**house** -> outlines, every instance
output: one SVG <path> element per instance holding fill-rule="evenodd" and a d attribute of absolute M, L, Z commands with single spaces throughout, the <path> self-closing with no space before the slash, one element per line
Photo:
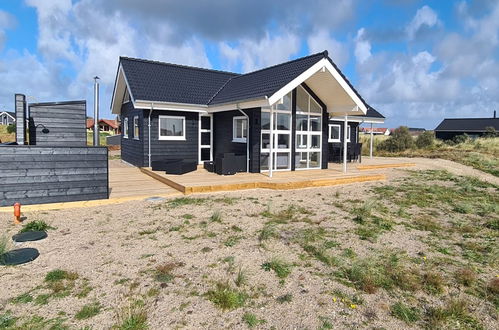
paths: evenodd
<path fill-rule="evenodd" d="M 122 126 L 121 156 L 124 161 L 139 167 L 150 167 L 154 161 L 188 160 L 201 164 L 235 154 L 245 158 L 244 171 L 259 172 L 291 171 L 303 169 L 327 169 L 331 152 L 339 152 L 328 144 L 339 144 L 345 147 L 358 141 L 358 126 L 371 108 L 362 98 L 325 52 L 319 53 L 244 74 L 235 73 L 125 57 L 120 57 L 111 104 L 111 113 L 121 116 Z M 349 132 L 345 142 L 343 133 L 345 126 Z"/>
<path fill-rule="evenodd" d="M 494 128 L 497 131 L 499 131 L 499 118 L 496 118 L 496 115 L 494 111 L 494 116 L 491 118 L 460 118 L 444 119 L 435 129 L 435 134 L 436 138 L 444 140 L 448 140 L 452 139 L 456 136 L 466 134 L 473 138 L 482 136 L 487 132 L 487 128 L 490 127 Z"/>
<path fill-rule="evenodd" d="M 371 132 L 375 135 L 383 135 L 387 136 L 390 135 L 390 129 L 388 128 L 373 127 L 372 129 L 367 127 L 361 127 L 360 130 L 361 133 L 366 134 L 371 134 Z"/>
<path fill-rule="evenodd" d="M 426 131 L 426 129 L 422 128 L 420 128 L 408 127 L 409 134 L 412 136 L 416 137 L 420 135 Z"/>
<path fill-rule="evenodd" d="M 119 122 L 117 120 L 105 119 L 100 119 L 99 122 L 99 131 L 109 133 L 113 135 L 116 135 L 121 133 Z M 87 132 L 88 131 L 93 131 L 94 125 L 94 119 L 92 118 L 87 118 L 86 123 Z"/>
<path fill-rule="evenodd" d="M 4 112 L 0 112 L 0 125 L 9 125 L 14 124 L 16 120 L 15 117 L 15 113 L 11 112 L 3 111 Z"/>

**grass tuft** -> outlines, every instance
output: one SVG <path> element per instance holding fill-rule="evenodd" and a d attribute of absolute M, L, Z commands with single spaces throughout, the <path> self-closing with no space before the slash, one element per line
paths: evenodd
<path fill-rule="evenodd" d="M 127 303 L 117 310 L 116 313 L 117 324 L 112 328 L 122 330 L 144 330 L 148 328 L 147 321 L 147 309 L 144 302 L 141 300 L 134 300 L 132 301 L 128 300 Z"/>
<path fill-rule="evenodd" d="M 292 268 L 292 265 L 288 263 L 277 258 L 274 258 L 269 261 L 265 263 L 264 262 L 261 266 L 265 271 L 269 271 L 273 270 L 279 278 L 283 279 L 287 277 L 288 277 L 291 272 Z"/>
<path fill-rule="evenodd" d="M 20 233 L 24 232 L 35 231 L 45 231 L 56 229 L 45 222 L 41 220 L 35 220 L 24 225 L 20 231 Z"/>
<path fill-rule="evenodd" d="M 400 302 L 396 302 L 398 303 L 393 304 L 390 309 L 392 315 L 408 324 L 413 323 L 419 320 L 420 320 L 420 313 L 418 309 L 414 307 L 411 307 L 407 306 Z"/>
<path fill-rule="evenodd" d="M 248 297 L 246 293 L 237 290 L 233 288 L 227 283 L 217 282 L 215 289 L 208 291 L 206 295 L 210 301 L 223 310 L 229 310 L 238 308 L 244 305 Z"/>
<path fill-rule="evenodd" d="M 101 306 L 99 302 L 94 302 L 89 304 L 85 305 L 76 313 L 75 318 L 78 320 L 82 320 L 90 318 L 100 313 L 101 309 Z"/>
<path fill-rule="evenodd" d="M 247 325 L 249 328 L 253 328 L 260 324 L 266 323 L 266 321 L 262 319 L 258 319 L 258 317 L 254 314 L 247 312 L 243 315 L 243 320 Z"/>

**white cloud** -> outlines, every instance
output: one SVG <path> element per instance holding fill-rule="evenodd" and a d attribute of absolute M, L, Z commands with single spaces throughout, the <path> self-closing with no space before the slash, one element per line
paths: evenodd
<path fill-rule="evenodd" d="M 315 32 L 314 32 L 308 37 L 307 42 L 310 53 L 315 53 L 320 52 L 324 50 L 328 51 L 329 55 L 332 59 L 339 67 L 343 67 L 348 61 L 349 52 L 348 52 L 347 45 L 342 43 L 338 41 L 333 38 L 328 30 L 324 29 L 321 29 Z"/>
<path fill-rule="evenodd" d="M 219 48 L 222 58 L 226 61 L 228 69 L 233 70 L 236 64 L 241 64 L 243 72 L 249 72 L 264 67 L 276 64 L 288 60 L 291 56 L 299 51 L 300 47 L 300 38 L 296 35 L 287 32 L 282 34 L 274 34 L 272 37 L 268 31 L 264 37 L 258 40 L 246 39 L 242 40 L 235 46 L 231 46 L 226 43 L 220 43 Z"/>
<path fill-rule="evenodd" d="M 425 5 L 417 11 L 414 17 L 411 22 L 407 25 L 406 29 L 409 39 L 413 39 L 420 29 L 425 26 L 429 28 L 436 26 L 439 22 L 438 17 L 435 11 L 434 11 L 429 7 Z"/>
<path fill-rule="evenodd" d="M 355 40 L 355 56 L 358 63 L 362 64 L 366 62 L 371 56 L 371 45 L 369 41 L 365 38 L 365 30 L 366 29 L 362 28 L 358 30 Z"/>
<path fill-rule="evenodd" d="M 6 11 L 0 10 L 0 50 L 1 52 L 3 48 L 6 40 L 6 35 L 5 31 L 10 28 L 14 27 L 16 25 L 16 21 L 15 17 L 10 14 Z"/>

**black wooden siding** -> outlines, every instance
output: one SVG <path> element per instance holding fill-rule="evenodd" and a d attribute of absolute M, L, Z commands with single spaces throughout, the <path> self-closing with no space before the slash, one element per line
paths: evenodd
<path fill-rule="evenodd" d="M 247 143 L 233 142 L 233 118 L 235 117 L 244 116 L 239 110 L 233 110 L 231 111 L 227 111 L 215 113 L 213 115 L 214 134 L 213 137 L 213 154 L 215 159 L 219 155 L 226 153 L 233 153 L 237 155 L 246 155 L 247 151 Z M 248 137 L 250 145 L 250 172 L 258 173 L 260 170 L 260 150 L 261 116 L 261 108 L 252 108 L 250 109 L 242 109 L 249 117 L 249 132 Z"/>
<path fill-rule="evenodd" d="M 132 102 L 128 102 L 122 105 L 121 120 L 122 125 L 125 125 L 125 118 L 128 118 L 128 138 L 124 138 L 125 127 L 122 127 L 121 140 L 121 156 L 122 160 L 139 167 L 147 166 L 144 162 L 144 154 L 147 159 L 147 149 L 144 149 L 144 128 L 148 129 L 144 124 L 144 110 L 134 108 Z M 139 140 L 134 139 L 133 124 L 133 116 L 139 116 Z"/>
<path fill-rule="evenodd" d="M 68 102 L 44 103 L 29 104 L 29 137 L 30 145 L 47 146 L 86 146 L 86 101 L 72 101 Z"/>
<path fill-rule="evenodd" d="M 344 126 L 344 122 L 342 121 L 336 121 L 330 120 L 327 126 L 326 141 L 328 141 L 329 137 L 329 124 L 335 124 L 340 125 L 341 128 L 340 133 L 340 142 L 332 142 L 328 143 L 328 158 L 325 158 L 331 160 L 333 159 L 331 158 L 337 155 L 333 155 L 333 146 L 343 146 L 344 136 L 343 132 Z M 347 122 L 351 127 L 350 140 L 351 141 L 347 143 L 358 143 L 359 139 L 359 123 L 355 122 Z"/>
<path fill-rule="evenodd" d="M 108 152 L 106 147 L 50 147 L 28 146 L 0 146 L 0 206 L 12 206 L 16 201 L 26 205 L 31 204 L 65 202 L 87 200 L 104 199 L 108 198 Z"/>

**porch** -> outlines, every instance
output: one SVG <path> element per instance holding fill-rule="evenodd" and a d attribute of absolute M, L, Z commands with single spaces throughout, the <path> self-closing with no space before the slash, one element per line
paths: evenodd
<path fill-rule="evenodd" d="M 386 179 L 386 175 L 379 170 L 386 168 L 414 166 L 412 163 L 397 163 L 389 160 L 369 159 L 362 164 L 356 163 L 348 163 L 348 173 L 343 173 L 343 164 L 329 163 L 327 169 L 305 170 L 274 172 L 273 177 L 269 177 L 267 173 L 238 173 L 234 175 L 227 176 L 223 176 L 211 173 L 201 168 L 195 171 L 181 175 L 171 175 L 158 171 L 153 171 L 149 168 L 141 168 L 140 170 L 145 174 L 185 194 L 213 192 L 243 190 L 260 188 L 278 190 L 296 189 L 329 186 L 374 181 L 381 181 Z"/>

